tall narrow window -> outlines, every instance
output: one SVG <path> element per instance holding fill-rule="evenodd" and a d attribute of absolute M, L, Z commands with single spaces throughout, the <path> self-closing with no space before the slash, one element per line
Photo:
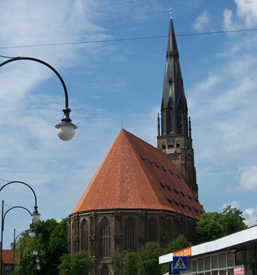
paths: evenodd
<path fill-rule="evenodd" d="M 133 219 L 129 217 L 126 221 L 125 224 L 125 250 L 130 253 L 135 251 L 135 225 Z"/>
<path fill-rule="evenodd" d="M 101 270 L 101 275 L 109 275 L 109 270 L 107 266 L 104 266 Z"/>
<path fill-rule="evenodd" d="M 171 107 L 169 110 L 169 122 L 168 126 L 169 124 L 168 129 L 169 133 L 171 133 L 173 130 L 173 110 Z"/>
<path fill-rule="evenodd" d="M 104 218 L 101 222 L 101 251 L 102 257 L 108 257 L 110 256 L 111 242 L 111 229 L 109 221 L 107 218 Z"/>
<path fill-rule="evenodd" d="M 88 250 L 88 222 L 84 219 L 81 224 L 81 250 L 89 251 Z"/>
<path fill-rule="evenodd" d="M 166 226 L 167 224 L 167 231 L 166 229 L 167 235 L 167 243 L 171 243 L 169 242 L 173 241 L 172 230 L 172 223 L 171 219 L 168 219 Z"/>
<path fill-rule="evenodd" d="M 156 219 L 152 217 L 149 221 L 148 224 L 148 241 L 155 242 L 157 242 L 157 223 Z"/>
<path fill-rule="evenodd" d="M 177 110 L 177 132 L 178 134 L 182 134 L 183 124 L 183 111 L 181 107 L 180 106 Z"/>

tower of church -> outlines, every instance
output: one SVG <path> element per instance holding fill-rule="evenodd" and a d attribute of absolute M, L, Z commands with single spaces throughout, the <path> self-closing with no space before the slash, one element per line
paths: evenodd
<path fill-rule="evenodd" d="M 190 117 L 188 121 L 188 114 L 187 101 L 185 95 L 182 75 L 180 67 L 179 56 L 172 19 L 170 17 L 170 22 L 166 58 L 165 73 L 164 77 L 163 92 L 161 106 L 161 118 L 158 113 L 158 128 L 157 147 L 168 155 L 196 197 L 198 197 L 198 186 L 196 182 L 196 172 L 194 164 L 194 153 L 192 145 L 191 128 L 191 124 Z"/>

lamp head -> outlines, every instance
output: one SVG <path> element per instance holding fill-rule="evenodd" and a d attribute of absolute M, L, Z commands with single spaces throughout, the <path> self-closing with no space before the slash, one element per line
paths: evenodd
<path fill-rule="evenodd" d="M 36 233 L 34 229 L 34 225 L 32 223 L 31 228 L 31 229 L 29 233 L 29 237 L 34 238 L 36 234 Z"/>
<path fill-rule="evenodd" d="M 58 135 L 60 139 L 67 141 L 72 139 L 74 137 L 75 133 L 75 129 L 77 129 L 77 126 L 72 123 L 71 124 L 71 120 L 69 114 L 71 110 L 69 108 L 65 108 L 64 110 L 63 108 L 64 116 L 61 121 L 63 121 L 55 126 L 57 129 L 57 135 Z"/>
<path fill-rule="evenodd" d="M 34 222 L 35 222 L 39 220 L 40 220 L 40 214 L 38 213 L 37 206 L 34 206 L 34 211 L 31 215 L 33 223 Z"/>

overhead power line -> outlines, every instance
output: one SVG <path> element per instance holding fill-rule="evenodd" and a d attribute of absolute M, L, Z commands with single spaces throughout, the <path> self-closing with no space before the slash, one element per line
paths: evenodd
<path fill-rule="evenodd" d="M 96 43 L 113 42 L 124 41 L 139 40 L 152 39 L 167 38 L 167 34 L 162 36 L 158 36 L 140 37 L 128 38 L 112 39 L 94 40 L 75 42 L 67 42 L 57 43 L 41 44 L 27 45 L 7 46 L 0 47 L 0 49 L 22 48 L 35 47 L 39 47 L 60 46 L 70 45 L 87 44 Z M 217 31 L 207 32 L 197 33 L 181 34 L 175 35 L 178 37 L 194 36 L 203 35 L 221 34 L 226 33 L 244 32 L 253 31 L 257 31 L 257 27 L 253 29 L 232 30 L 226 31 Z"/>

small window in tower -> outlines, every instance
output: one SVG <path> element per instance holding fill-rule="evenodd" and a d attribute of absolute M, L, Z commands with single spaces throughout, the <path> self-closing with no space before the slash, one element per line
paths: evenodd
<path fill-rule="evenodd" d="M 162 149 L 165 150 L 166 148 L 166 146 L 164 142 L 162 145 Z"/>
<path fill-rule="evenodd" d="M 174 147 L 173 143 L 172 145 L 168 145 L 168 149 L 170 149 L 174 148 Z"/>
<path fill-rule="evenodd" d="M 176 148 L 180 148 L 180 144 L 178 143 L 177 142 Z"/>

